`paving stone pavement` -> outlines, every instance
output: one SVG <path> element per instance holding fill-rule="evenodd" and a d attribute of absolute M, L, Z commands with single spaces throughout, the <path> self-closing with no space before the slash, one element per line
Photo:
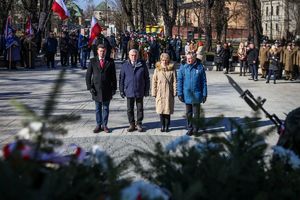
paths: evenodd
<path fill-rule="evenodd" d="M 92 131 L 95 126 L 94 102 L 91 99 L 90 93 L 86 90 L 85 81 L 85 71 L 78 68 L 67 68 L 66 82 L 63 88 L 55 114 L 76 114 L 81 115 L 81 119 L 75 123 L 67 125 L 68 133 L 63 139 L 66 145 L 74 143 L 88 149 L 95 144 L 99 145 L 117 160 L 121 160 L 135 149 L 144 149 L 151 150 L 156 142 L 167 143 L 171 140 L 186 133 L 184 116 L 185 106 L 176 97 L 175 106 L 175 110 L 171 120 L 171 132 L 162 134 L 159 130 L 159 118 L 155 111 L 155 102 L 153 97 L 146 97 L 144 100 L 144 126 L 147 130 L 142 133 L 135 132 L 131 133 L 127 133 L 128 122 L 127 117 L 126 100 L 122 99 L 117 92 L 110 104 L 109 128 L 113 131 L 109 134 L 105 133 L 95 134 Z M 61 68 L 49 70 L 45 67 L 41 67 L 33 70 L 25 70 L 9 71 L 0 69 L 0 145 L 12 140 L 14 135 L 22 128 L 21 120 L 23 118 L 10 103 L 11 98 L 28 105 L 39 113 L 42 111 L 44 103 Z M 223 113 L 225 117 L 223 121 L 210 129 L 227 132 L 231 130 L 229 120 L 233 119 L 239 122 L 246 116 L 251 116 L 252 112 L 250 108 L 232 87 L 223 73 L 214 71 L 207 71 L 208 89 L 208 97 L 207 101 L 203 106 L 207 120 L 213 119 Z M 276 85 L 272 84 L 266 84 L 264 79 L 260 79 L 256 82 L 248 80 L 249 77 L 241 77 L 236 73 L 228 74 L 244 89 L 249 89 L 256 97 L 260 96 L 267 99 L 267 101 L 264 106 L 267 110 L 278 115 L 280 119 L 285 119 L 285 114 L 294 109 L 300 106 L 300 81 L 289 82 L 282 80 L 278 80 Z M 273 124 L 263 115 L 260 124 L 260 129 L 264 129 Z M 267 139 L 270 144 L 275 144 L 278 136 L 274 134 Z M 118 61 L 117 68 L 119 74 L 120 64 Z M 154 69 L 150 69 L 151 77 Z"/>

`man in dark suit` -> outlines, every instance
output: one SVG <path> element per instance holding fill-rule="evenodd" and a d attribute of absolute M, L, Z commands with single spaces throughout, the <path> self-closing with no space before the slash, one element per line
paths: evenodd
<path fill-rule="evenodd" d="M 150 80 L 149 76 L 149 72 L 146 65 L 144 61 L 138 59 L 138 51 L 135 49 L 131 49 L 129 52 L 129 60 L 124 63 L 121 68 L 120 75 L 120 80 L 119 84 L 120 94 L 122 98 L 127 97 L 127 112 L 128 118 L 130 125 L 126 131 L 131 132 L 137 129 L 141 133 L 143 130 L 142 124 L 143 116 L 143 100 L 144 96 L 149 96 Z M 134 107 L 135 101 L 137 108 L 137 120 L 135 125 Z"/>
<path fill-rule="evenodd" d="M 104 132 L 109 133 L 110 131 L 107 126 L 109 113 L 109 107 L 110 101 L 115 93 L 117 88 L 116 72 L 115 65 L 113 59 L 105 57 L 106 51 L 106 47 L 102 44 L 97 45 L 97 52 L 98 56 L 96 56 L 90 60 L 90 64 L 87 70 L 86 77 L 86 81 L 87 89 L 91 92 L 93 100 L 95 101 L 96 109 L 96 119 L 97 125 L 93 132 L 98 133 L 103 130 Z"/>

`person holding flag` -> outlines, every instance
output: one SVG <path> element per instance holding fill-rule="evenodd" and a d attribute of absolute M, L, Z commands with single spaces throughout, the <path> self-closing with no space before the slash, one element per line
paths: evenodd
<path fill-rule="evenodd" d="M 29 16 L 26 25 L 25 34 L 25 38 L 23 44 L 24 50 L 25 48 L 24 55 L 26 67 L 27 68 L 34 68 L 35 64 L 34 65 L 34 60 L 36 53 L 37 46 L 33 39 L 34 39 L 34 32 L 32 28 L 30 17 Z"/>
<path fill-rule="evenodd" d="M 9 69 L 17 69 L 16 66 L 16 62 L 19 62 L 21 58 L 20 51 L 20 42 L 19 38 L 15 35 L 16 31 L 12 28 L 11 23 L 11 19 L 10 15 L 7 19 L 5 33 L 5 46 L 7 54 L 8 66 Z"/>

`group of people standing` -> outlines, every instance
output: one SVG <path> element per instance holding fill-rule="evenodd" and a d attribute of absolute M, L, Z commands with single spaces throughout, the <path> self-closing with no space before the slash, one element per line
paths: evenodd
<path fill-rule="evenodd" d="M 186 113 L 187 119 L 188 135 L 192 135 L 198 132 L 198 126 L 192 122 L 192 118 L 200 118 L 200 104 L 205 102 L 207 97 L 207 84 L 205 70 L 199 59 L 197 59 L 196 54 L 191 52 L 187 54 L 187 62 L 181 65 L 177 77 L 177 73 L 175 68 L 168 53 L 162 53 L 156 65 L 152 79 L 152 83 L 150 85 L 150 77 L 148 69 L 144 60 L 139 58 L 139 52 L 136 48 L 129 51 L 129 59 L 122 64 L 120 72 L 119 83 L 120 96 L 127 99 L 127 113 L 129 125 L 127 131 L 131 132 L 136 130 L 140 132 L 145 131 L 142 123 L 144 116 L 144 111 L 143 107 L 144 97 L 150 96 L 150 87 L 151 89 L 151 94 L 155 99 L 156 111 L 159 115 L 160 119 L 162 132 L 170 132 L 170 127 L 171 115 L 174 111 L 175 96 L 186 105 Z M 117 87 L 117 83 L 115 65 L 113 59 L 105 57 L 106 49 L 104 45 L 101 44 L 97 46 L 97 56 L 92 58 L 86 74 L 86 82 L 87 88 L 91 93 L 96 106 L 96 126 L 93 132 L 96 133 L 103 131 L 107 133 L 110 131 L 108 127 L 109 105 L 112 98 L 116 93 Z M 137 116 L 135 119 L 134 104 L 137 108 Z"/>
<path fill-rule="evenodd" d="M 143 34 L 139 34 L 134 32 L 130 32 L 126 31 L 127 32 L 123 33 L 119 39 L 119 45 L 121 52 L 121 60 L 124 61 L 128 59 L 128 54 L 131 49 L 135 49 L 138 50 L 139 57 L 146 61 L 149 68 L 155 68 L 155 64 L 159 59 L 159 55 L 162 53 L 167 53 L 172 61 L 180 62 L 180 55 L 182 51 L 182 41 L 180 37 L 175 35 L 172 37 L 164 38 L 157 35 Z"/>
<path fill-rule="evenodd" d="M 265 78 L 268 84 L 272 75 L 273 76 L 274 84 L 276 84 L 276 79 L 283 77 L 283 72 L 284 70 L 285 80 L 293 81 L 297 76 L 300 70 L 300 51 L 294 42 L 285 44 L 286 46 L 282 45 L 278 40 L 273 44 L 268 44 L 265 40 L 258 50 L 253 43 L 240 43 L 237 53 L 238 55 L 240 66 L 240 76 L 245 75 L 249 68 L 253 80 L 256 81 L 258 80 L 258 69 L 260 66 L 262 75 L 261 78 Z"/>

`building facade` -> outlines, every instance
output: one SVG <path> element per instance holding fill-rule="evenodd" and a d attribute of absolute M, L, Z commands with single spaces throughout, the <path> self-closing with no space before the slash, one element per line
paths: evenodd
<path fill-rule="evenodd" d="M 299 13 L 297 12 L 299 12 L 297 4 L 293 1 L 289 0 L 261 0 L 261 4 L 263 35 L 267 36 L 269 39 L 274 40 L 278 39 L 287 38 L 291 35 L 295 35 L 296 31 L 297 20 Z"/>
<path fill-rule="evenodd" d="M 196 39 L 200 39 L 203 35 L 205 30 L 204 23 L 204 7 L 200 6 L 203 0 L 193 1 L 195 0 L 186 0 L 177 7 L 179 7 L 178 18 L 176 24 L 173 29 L 173 34 L 179 34 L 183 36 L 183 38 L 189 38 L 193 37 Z M 249 33 L 248 28 L 248 12 L 245 12 L 245 5 L 238 1 L 234 0 L 232 1 L 226 1 L 224 10 L 227 14 L 227 22 L 225 22 L 227 27 L 226 38 L 228 40 L 243 40 L 248 37 Z M 212 24 L 213 38 L 217 37 L 216 36 L 214 18 L 214 14 L 212 11 Z"/>

